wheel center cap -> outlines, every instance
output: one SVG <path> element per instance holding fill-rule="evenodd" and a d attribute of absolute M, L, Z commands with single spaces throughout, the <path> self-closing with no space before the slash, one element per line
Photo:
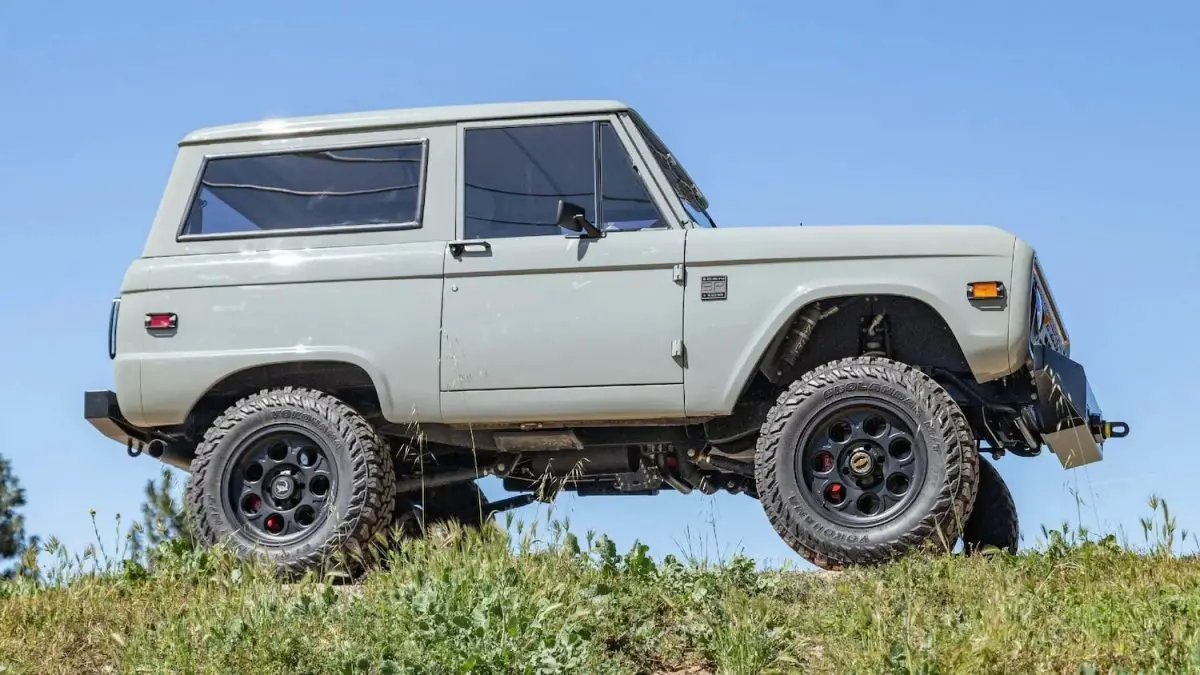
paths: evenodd
<path fill-rule="evenodd" d="M 874 460 L 868 452 L 862 449 L 854 451 L 850 457 L 849 464 L 851 472 L 860 477 L 870 474 L 874 467 Z"/>
<path fill-rule="evenodd" d="M 287 499 L 292 495 L 295 489 L 295 483 L 288 475 L 280 475 L 272 481 L 271 488 L 273 496 L 279 499 Z"/>

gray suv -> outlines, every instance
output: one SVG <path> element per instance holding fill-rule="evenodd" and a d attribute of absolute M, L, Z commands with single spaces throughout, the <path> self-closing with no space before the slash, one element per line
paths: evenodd
<path fill-rule="evenodd" d="M 742 493 L 758 500 L 780 536 L 805 559 L 825 568 L 884 563 L 922 545 L 1017 548 L 1017 516 L 1007 489 L 983 454 L 1033 456 L 1047 446 L 1068 469 L 1100 460 L 1105 439 L 1129 432 L 1101 415 L 1034 250 L 1000 228 L 947 226 L 716 228 L 703 195 L 679 161 L 635 111 L 616 101 L 574 101 L 426 108 L 262 121 L 200 130 L 183 138 L 142 255 L 129 267 L 112 308 L 109 343 L 114 389 L 85 392 L 85 418 L 107 437 L 190 473 L 186 501 L 200 538 L 273 560 L 282 573 L 296 573 L 358 549 L 373 536 L 444 518 L 478 526 L 492 513 L 571 489 L 582 495 L 653 495 L 662 490 Z M 474 481 L 496 475 L 516 497 L 488 503 Z"/>

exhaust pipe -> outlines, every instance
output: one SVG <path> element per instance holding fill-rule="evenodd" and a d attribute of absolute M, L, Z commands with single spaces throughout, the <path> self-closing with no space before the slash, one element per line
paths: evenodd
<path fill-rule="evenodd" d="M 192 455 L 186 452 L 179 446 L 175 444 L 169 444 L 164 440 L 156 438 L 148 442 L 145 448 L 146 454 L 157 460 L 185 471 L 190 471 Z"/>

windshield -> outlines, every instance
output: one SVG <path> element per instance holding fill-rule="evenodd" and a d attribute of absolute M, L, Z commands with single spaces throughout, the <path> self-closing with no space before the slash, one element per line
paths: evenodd
<path fill-rule="evenodd" d="M 629 110 L 631 118 L 654 154 L 655 160 L 668 178 L 675 193 L 684 203 L 690 217 L 697 223 L 706 223 L 710 227 L 717 227 L 707 210 L 709 205 L 702 193 L 683 167 L 661 140 L 635 111 Z"/>

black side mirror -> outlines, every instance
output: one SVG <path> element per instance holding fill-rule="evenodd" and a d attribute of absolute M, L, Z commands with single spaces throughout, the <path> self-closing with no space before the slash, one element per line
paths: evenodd
<path fill-rule="evenodd" d="M 586 210 L 581 205 L 559 199 L 557 211 L 557 225 L 573 232 L 582 232 L 589 238 L 599 238 L 603 236 L 602 232 L 586 219 Z"/>

